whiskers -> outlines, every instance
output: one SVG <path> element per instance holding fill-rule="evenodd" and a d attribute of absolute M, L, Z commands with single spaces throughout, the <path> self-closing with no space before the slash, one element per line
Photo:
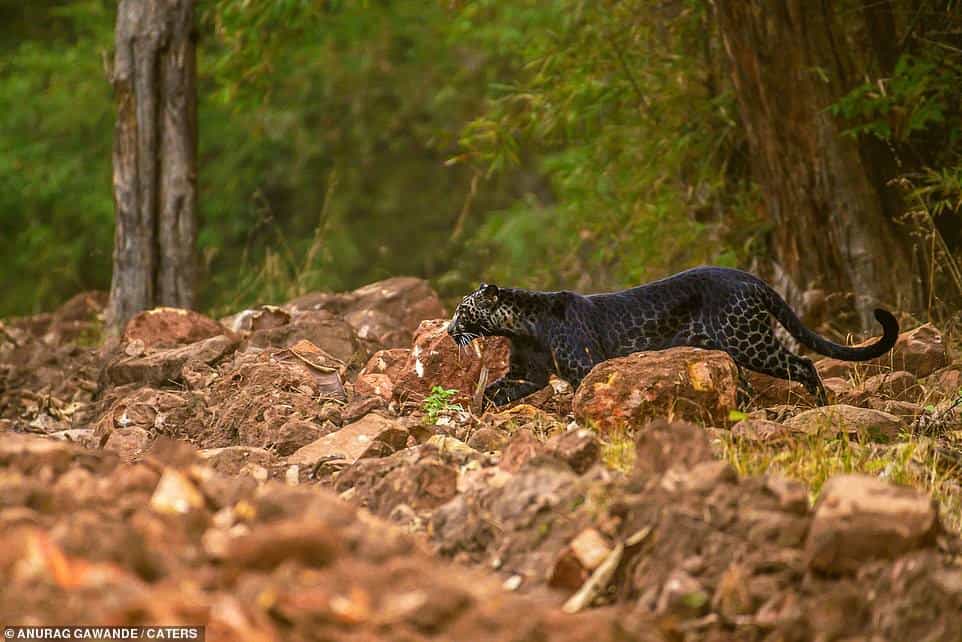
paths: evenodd
<path fill-rule="evenodd" d="M 458 346 L 459 357 L 463 355 L 465 349 L 475 340 L 480 338 L 481 334 L 469 333 L 461 333 L 452 336 L 453 339 Z"/>

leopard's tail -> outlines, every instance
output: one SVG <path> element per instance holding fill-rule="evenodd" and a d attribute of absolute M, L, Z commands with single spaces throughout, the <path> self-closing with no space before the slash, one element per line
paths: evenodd
<path fill-rule="evenodd" d="M 874 309 L 874 315 L 883 328 L 883 336 L 869 345 L 858 347 L 846 346 L 832 342 L 819 335 L 805 326 L 780 295 L 766 285 L 768 310 L 795 339 L 805 346 L 825 356 L 847 361 L 864 361 L 876 358 L 886 353 L 895 345 L 899 332 L 899 323 L 889 311 L 879 308 Z"/>

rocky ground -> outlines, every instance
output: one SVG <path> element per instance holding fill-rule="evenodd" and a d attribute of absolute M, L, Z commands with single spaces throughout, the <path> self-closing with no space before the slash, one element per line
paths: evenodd
<path fill-rule="evenodd" d="M 684 348 L 617 359 L 598 366 L 575 392 L 561 381 L 502 411 L 480 414 L 479 391 L 507 368 L 505 342 L 488 338 L 460 352 L 444 333 L 445 309 L 425 281 L 398 277 L 343 294 L 315 293 L 279 306 L 261 306 L 218 321 L 193 313 L 162 308 L 135 317 L 120 338 L 101 342 L 102 295 L 78 295 L 53 314 L 0 321 L 0 578 L 0 624 L 205 624 L 211 640 L 910 640 L 962 640 L 962 415 L 959 404 L 962 370 L 938 329 L 925 324 L 903 333 L 893 353 L 873 364 L 818 361 L 834 404 L 817 410 L 799 385 L 753 376 L 751 404 L 739 406 L 737 371 L 724 353 Z"/>

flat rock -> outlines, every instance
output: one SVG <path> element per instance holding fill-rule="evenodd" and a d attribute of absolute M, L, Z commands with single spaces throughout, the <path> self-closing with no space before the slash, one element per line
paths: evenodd
<path fill-rule="evenodd" d="M 863 405 L 864 400 L 873 397 L 916 403 L 925 393 L 914 375 L 906 371 L 894 371 L 892 372 L 885 372 L 870 376 L 844 396 L 846 400 L 854 405 Z"/>
<path fill-rule="evenodd" d="M 349 463 L 353 463 L 368 453 L 389 454 L 379 450 L 378 443 L 389 448 L 392 452 L 402 448 L 406 445 L 408 433 L 399 423 L 371 412 L 358 420 L 297 450 L 286 460 L 291 464 L 314 464 L 320 460 L 329 458 Z"/>
<path fill-rule="evenodd" d="M 787 442 L 798 433 L 790 427 L 771 420 L 751 418 L 740 421 L 733 425 L 731 430 L 732 436 L 738 439 L 752 442 L 769 444 Z"/>
<path fill-rule="evenodd" d="M 898 417 L 882 411 L 843 404 L 839 404 L 807 410 L 786 420 L 784 425 L 797 433 L 811 435 L 833 436 L 845 433 L 863 440 L 880 441 L 892 441 L 898 438 L 902 431 L 902 423 Z"/>
<path fill-rule="evenodd" d="M 914 489 L 896 486 L 876 478 L 863 475 L 842 475 L 830 479 L 824 486 L 817 504 L 806 543 L 806 552 L 810 568 L 827 573 L 848 573 L 857 571 L 863 562 L 878 558 L 892 558 L 933 542 L 940 529 L 937 510 L 932 499 Z"/>
<path fill-rule="evenodd" d="M 654 352 L 641 352 L 603 362 L 595 366 L 576 391 L 573 402 L 573 412 L 580 422 L 593 425 L 603 431 L 641 425 L 656 417 L 693 420 L 712 425 L 726 425 L 730 411 L 736 408 L 737 368 L 725 352 L 683 347 Z"/>
<path fill-rule="evenodd" d="M 162 350 L 141 356 L 131 357 L 122 357 L 106 366 L 105 375 L 108 382 L 114 386 L 131 383 L 159 386 L 179 381 L 185 364 L 189 362 L 197 362 L 212 365 L 235 350 L 239 342 L 235 336 L 219 335 L 177 348 Z"/>

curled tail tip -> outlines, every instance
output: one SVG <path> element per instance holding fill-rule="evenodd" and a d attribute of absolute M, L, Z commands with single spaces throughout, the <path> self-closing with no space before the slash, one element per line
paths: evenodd
<path fill-rule="evenodd" d="M 886 335 L 893 331 L 894 335 L 899 333 L 899 323 L 892 313 L 882 308 L 876 308 L 874 311 L 874 315 L 876 319 L 883 327 L 884 332 Z"/>
<path fill-rule="evenodd" d="M 898 321 L 892 313 L 882 308 L 875 308 L 874 313 L 876 320 L 883 326 L 883 335 L 879 342 L 880 346 L 886 346 L 885 351 L 891 348 L 897 340 L 900 329 Z"/>

